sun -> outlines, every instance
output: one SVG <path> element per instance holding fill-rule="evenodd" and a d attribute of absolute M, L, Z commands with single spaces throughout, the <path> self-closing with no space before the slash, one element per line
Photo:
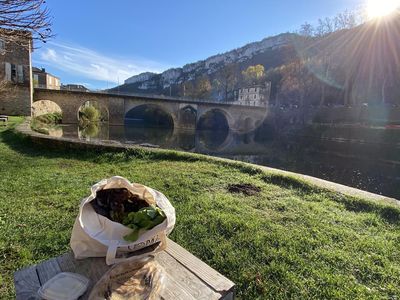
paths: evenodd
<path fill-rule="evenodd" d="M 371 19 L 382 17 L 386 16 L 400 7 L 400 0 L 368 0 L 367 6 L 367 10 L 368 18 Z"/>

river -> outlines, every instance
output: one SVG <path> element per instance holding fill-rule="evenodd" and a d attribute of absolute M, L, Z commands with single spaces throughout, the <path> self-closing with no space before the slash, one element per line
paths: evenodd
<path fill-rule="evenodd" d="M 238 160 L 286 170 L 308 175 L 347 185 L 379 194 L 400 199 L 400 130 L 388 133 L 386 129 L 332 128 L 321 130 L 308 129 L 292 134 L 283 135 L 272 131 L 261 134 L 254 132 L 243 134 L 220 130 L 177 130 L 161 128 L 139 127 L 133 125 L 113 126 L 104 123 L 100 126 L 94 125 L 81 131 L 76 125 L 62 125 L 53 135 L 89 140 L 104 141 L 113 140 L 128 144 L 141 144 L 145 146 L 165 148 L 199 153 Z"/>

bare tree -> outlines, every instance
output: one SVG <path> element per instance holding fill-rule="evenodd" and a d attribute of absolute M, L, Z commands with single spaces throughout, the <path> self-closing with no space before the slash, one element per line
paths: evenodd
<path fill-rule="evenodd" d="M 0 0 L 0 28 L 6 30 L 2 30 L 1 35 L 9 42 L 16 42 L 20 43 L 22 41 L 31 39 L 45 42 L 53 36 L 51 28 L 52 22 L 45 0 Z"/>
<path fill-rule="evenodd" d="M 316 35 L 320 37 L 322 37 L 331 33 L 335 31 L 334 23 L 333 19 L 327 17 L 323 19 L 318 19 L 318 25 L 316 29 Z"/>
<path fill-rule="evenodd" d="M 334 22 L 335 30 L 349 29 L 353 28 L 358 25 L 357 24 L 357 17 L 355 13 L 347 10 L 346 10 L 334 16 Z"/>
<path fill-rule="evenodd" d="M 298 33 L 303 36 L 308 37 L 323 37 L 338 30 L 349 29 L 353 28 L 365 22 L 365 18 L 359 12 L 346 10 L 332 17 L 327 17 L 318 19 L 317 25 L 314 26 L 306 22 L 300 26 Z"/>
<path fill-rule="evenodd" d="M 312 25 L 307 22 L 303 23 L 300 28 L 299 34 L 306 37 L 312 37 L 314 34 L 315 29 L 314 28 Z"/>

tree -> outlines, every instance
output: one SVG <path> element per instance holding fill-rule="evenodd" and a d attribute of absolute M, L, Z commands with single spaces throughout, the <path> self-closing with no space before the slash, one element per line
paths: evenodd
<path fill-rule="evenodd" d="M 209 77 L 203 76 L 196 81 L 195 90 L 195 96 L 198 98 L 205 98 L 210 95 L 209 94 L 211 90 L 211 84 L 208 78 Z"/>
<path fill-rule="evenodd" d="M 236 65 L 234 64 L 227 64 L 223 69 L 219 71 L 214 82 L 215 85 L 217 90 L 223 95 L 223 101 L 228 101 L 229 93 L 233 91 L 237 82 L 237 78 Z"/>
<path fill-rule="evenodd" d="M 0 27 L 5 30 L 2 31 L 2 35 L 6 40 L 6 42 L 15 42 L 20 43 L 20 41 L 29 40 L 31 39 L 45 42 L 53 36 L 51 28 L 52 22 L 48 8 L 45 6 L 46 0 L 0 0 Z"/>
<path fill-rule="evenodd" d="M 287 100 L 288 104 L 294 105 L 293 104 L 297 105 L 301 108 L 306 108 L 310 103 L 312 98 L 312 94 L 315 90 L 315 79 L 313 75 L 307 67 L 306 62 L 299 59 L 293 62 L 286 66 L 282 70 L 282 78 L 280 90 L 280 94 Z"/>
<path fill-rule="evenodd" d="M 248 84 L 253 84 L 260 83 L 261 80 L 265 78 L 265 73 L 264 66 L 259 64 L 260 65 L 250 66 L 246 69 L 246 70 L 242 72 L 242 74 L 245 80 Z"/>
<path fill-rule="evenodd" d="M 268 80 L 271 84 L 270 99 L 271 100 L 275 101 L 275 104 L 279 104 L 277 102 L 277 93 L 280 88 L 280 84 L 282 79 L 282 76 L 281 67 L 276 67 L 278 68 L 270 69 L 266 72 L 266 76 L 265 77 L 267 82 Z"/>
<path fill-rule="evenodd" d="M 325 36 L 335 31 L 334 23 L 333 19 L 327 17 L 323 19 L 318 19 L 318 24 L 316 28 L 316 36 L 321 37 Z"/>
<path fill-rule="evenodd" d="M 314 36 L 314 27 L 310 24 L 307 22 L 303 23 L 300 28 L 299 34 L 306 37 L 310 37 Z"/>
<path fill-rule="evenodd" d="M 192 81 L 187 81 L 182 84 L 182 95 L 185 97 L 194 97 L 194 91 L 195 89 Z"/>
<path fill-rule="evenodd" d="M 334 18 L 334 24 L 335 30 L 349 29 L 353 28 L 358 25 L 357 24 L 357 17 L 355 13 L 347 10 L 346 10 L 341 13 L 337 14 Z"/>
<path fill-rule="evenodd" d="M 365 17 L 359 13 L 354 11 L 346 10 L 342 12 L 331 18 L 327 17 L 318 19 L 317 25 L 315 27 L 307 22 L 301 25 L 298 31 L 299 34 L 305 37 L 323 37 L 338 30 L 349 29 L 353 28 L 365 22 Z"/>

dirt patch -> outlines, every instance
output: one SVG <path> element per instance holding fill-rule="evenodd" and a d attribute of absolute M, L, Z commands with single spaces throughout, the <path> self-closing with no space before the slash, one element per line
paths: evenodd
<path fill-rule="evenodd" d="M 251 184 L 230 184 L 227 189 L 231 193 L 242 193 L 247 196 L 252 196 L 256 195 L 261 192 L 261 188 L 258 187 Z"/>

